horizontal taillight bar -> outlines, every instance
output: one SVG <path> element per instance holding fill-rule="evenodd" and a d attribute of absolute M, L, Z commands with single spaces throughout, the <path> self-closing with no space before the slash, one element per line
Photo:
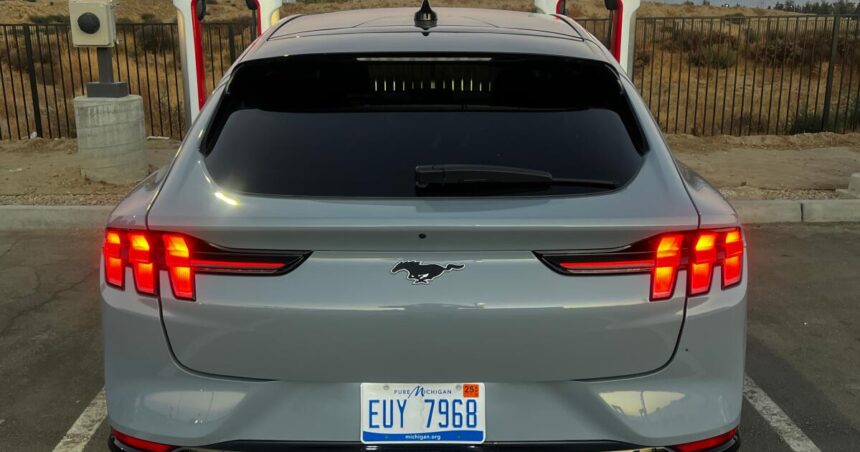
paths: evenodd
<path fill-rule="evenodd" d="M 712 450 L 718 447 L 727 445 L 732 442 L 736 441 L 737 433 L 737 429 L 735 428 L 725 433 L 709 438 L 688 443 L 672 446 L 672 450 L 676 452 L 702 452 Z"/>
<path fill-rule="evenodd" d="M 177 233 L 134 230 L 107 229 L 103 251 L 106 283 L 122 290 L 125 286 L 124 276 L 126 267 L 131 267 L 136 290 L 143 295 L 157 295 L 159 270 L 167 272 L 173 294 L 177 299 L 196 300 L 196 274 L 277 275 L 289 272 L 303 262 L 310 253 L 305 251 L 269 251 L 233 249 L 221 247 L 187 235 Z"/>
<path fill-rule="evenodd" d="M 722 289 L 728 288 L 740 283 L 743 266 L 744 243 L 740 227 L 661 234 L 622 248 L 602 251 L 576 252 L 535 252 L 537 256 L 551 268 L 564 275 L 603 275 L 641 273 L 651 273 L 650 300 L 655 301 L 669 299 L 674 295 L 677 276 L 680 270 L 686 270 L 688 275 L 688 295 L 699 295 L 708 293 L 711 289 L 711 283 L 716 266 L 721 268 Z"/>
<path fill-rule="evenodd" d="M 119 441 L 122 446 L 130 447 L 142 452 L 171 452 L 178 448 L 175 446 L 145 440 L 128 435 L 111 428 L 111 434 L 116 441 Z"/>

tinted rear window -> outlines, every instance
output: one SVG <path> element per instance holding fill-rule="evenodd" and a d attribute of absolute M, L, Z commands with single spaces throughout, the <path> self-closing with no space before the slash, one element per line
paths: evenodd
<path fill-rule="evenodd" d="M 352 197 L 565 195 L 589 193 L 605 189 L 590 187 L 562 186 L 474 186 L 451 191 L 423 191 L 415 187 L 416 165 L 459 164 L 494 165 L 548 171 L 555 177 L 607 180 L 621 186 L 636 174 L 642 159 L 642 137 L 614 71 L 602 63 L 570 59 L 503 55 L 385 56 L 339 55 L 290 57 L 245 63 L 234 72 L 203 145 L 207 168 L 217 183 L 236 192 L 270 195 Z"/>

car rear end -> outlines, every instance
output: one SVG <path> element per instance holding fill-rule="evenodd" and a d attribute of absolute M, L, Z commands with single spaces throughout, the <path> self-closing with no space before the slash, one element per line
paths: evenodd
<path fill-rule="evenodd" d="M 523 52 L 453 51 L 422 44 L 423 51 L 347 51 L 251 58 L 239 63 L 214 92 L 169 171 L 145 183 L 117 208 L 106 230 L 102 283 L 108 404 L 113 447 L 123 450 L 172 450 L 178 446 L 225 450 L 341 450 L 463 446 L 487 450 L 616 450 L 668 446 L 679 452 L 737 448 L 744 348 L 746 273 L 743 234 L 730 207 L 703 181 L 679 172 L 645 106 L 618 67 L 601 59 Z M 446 170 L 449 177 L 422 184 L 420 167 Z M 510 180 L 539 172 L 541 180 Z"/>

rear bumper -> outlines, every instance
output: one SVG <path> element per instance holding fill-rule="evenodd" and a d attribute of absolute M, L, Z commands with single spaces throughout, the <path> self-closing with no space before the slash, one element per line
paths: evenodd
<path fill-rule="evenodd" d="M 487 445 L 467 450 L 513 450 L 528 443 L 527 451 L 553 447 L 574 451 L 595 444 L 623 450 L 629 445 L 653 447 L 686 443 L 722 434 L 739 425 L 741 412 L 746 310 L 745 285 L 688 300 L 686 321 L 676 354 L 664 368 L 646 375 L 610 380 L 503 383 L 487 382 Z M 306 447 L 320 445 L 325 451 L 341 445 L 347 450 L 362 450 L 359 440 L 359 382 L 252 381 L 204 375 L 187 370 L 176 362 L 166 341 L 157 303 L 153 299 L 105 288 L 102 292 L 107 399 L 109 423 L 120 432 L 159 443 L 193 447 L 224 445 L 252 451 L 269 444 L 279 450 L 313 450 Z M 427 450 L 458 450 L 433 448 Z"/>
<path fill-rule="evenodd" d="M 669 448 L 639 448 L 615 442 L 573 442 L 531 443 L 490 443 L 477 446 L 376 446 L 370 447 L 357 443 L 314 443 L 235 441 L 227 443 L 209 446 L 203 449 L 235 451 L 240 452 L 275 452 L 362 452 L 366 451 L 383 452 L 416 451 L 415 452 L 526 452 L 534 451 L 543 452 L 603 452 L 607 451 L 672 452 Z M 740 444 L 740 436 L 735 436 L 730 442 L 701 452 L 734 452 L 739 450 Z M 108 443 L 109 449 L 113 452 L 138 452 L 139 450 L 123 444 L 111 436 Z"/>

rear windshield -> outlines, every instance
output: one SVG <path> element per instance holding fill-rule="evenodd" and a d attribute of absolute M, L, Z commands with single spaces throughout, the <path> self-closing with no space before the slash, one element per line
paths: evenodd
<path fill-rule="evenodd" d="M 289 57 L 245 63 L 235 70 L 204 141 L 203 150 L 208 171 L 219 185 L 236 192 L 266 195 L 350 197 L 498 196 L 572 195 L 606 191 L 608 187 L 570 184 L 467 184 L 434 190 L 416 186 L 416 167 L 423 165 L 489 165 L 550 172 L 553 178 L 599 180 L 622 186 L 634 176 L 641 164 L 643 148 L 641 134 L 616 74 L 604 63 L 571 59 L 506 55 L 339 55 Z"/>

